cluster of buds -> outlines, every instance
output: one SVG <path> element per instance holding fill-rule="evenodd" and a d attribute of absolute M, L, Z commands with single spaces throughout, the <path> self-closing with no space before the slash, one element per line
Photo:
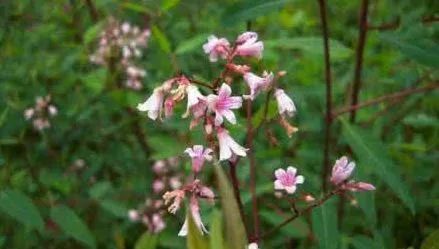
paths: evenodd
<path fill-rule="evenodd" d="M 114 19 L 110 19 L 107 26 L 101 33 L 99 41 L 99 46 L 95 52 L 95 53 L 90 56 L 90 61 L 98 65 L 103 65 L 107 66 L 111 63 L 118 63 L 126 76 L 124 86 L 130 89 L 137 90 L 143 89 L 142 80 L 146 75 L 146 71 L 140 68 L 134 64 L 134 59 L 142 57 L 142 51 L 140 50 L 147 46 L 147 42 L 150 36 L 150 30 L 146 29 L 142 30 L 138 27 L 126 22 L 120 23 Z"/>
<path fill-rule="evenodd" d="M 151 233 L 159 233 L 167 226 L 163 218 L 166 212 L 163 200 L 160 198 L 162 194 L 169 190 L 174 190 L 179 189 L 182 185 L 180 177 L 177 173 L 176 170 L 179 164 L 179 158 L 174 157 L 163 160 L 159 160 L 155 161 L 152 167 L 152 171 L 154 172 L 154 179 L 152 183 L 152 188 L 153 196 L 158 197 L 155 199 L 148 198 L 140 208 L 129 210 L 128 215 L 129 219 L 134 222 L 140 222 L 146 226 Z"/>
<path fill-rule="evenodd" d="M 50 95 L 43 97 L 39 96 L 36 98 L 34 107 L 29 108 L 24 111 L 24 115 L 25 119 L 31 121 L 35 129 L 40 131 L 45 129 L 50 128 L 50 119 L 58 114 L 57 108 L 51 103 L 51 99 Z"/>
<path fill-rule="evenodd" d="M 156 234 L 161 232 L 166 226 L 166 224 L 163 218 L 165 212 L 163 208 L 163 200 L 160 199 L 156 200 L 147 199 L 141 207 L 137 209 L 132 209 L 128 211 L 128 215 L 129 219 L 133 222 L 140 222 L 146 226 L 149 232 Z"/>

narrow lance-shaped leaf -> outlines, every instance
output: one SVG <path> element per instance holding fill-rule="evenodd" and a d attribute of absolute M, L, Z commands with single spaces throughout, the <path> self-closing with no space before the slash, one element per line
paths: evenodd
<path fill-rule="evenodd" d="M 314 232 L 319 244 L 319 248 L 328 249 L 334 249 L 338 248 L 339 236 L 337 225 L 337 218 L 336 211 L 334 203 L 334 200 L 329 200 L 319 207 L 315 208 L 312 213 L 312 220 L 313 228 Z"/>
<path fill-rule="evenodd" d="M 220 211 L 216 210 L 214 210 L 212 214 L 212 217 L 210 225 L 210 235 L 209 233 L 210 239 L 210 249 L 225 249 L 224 243 L 223 232 L 223 228 L 222 215 Z"/>
<path fill-rule="evenodd" d="M 400 177 L 399 170 L 394 164 L 386 152 L 384 144 L 372 134 L 366 131 L 349 124 L 345 119 L 341 119 L 343 126 L 343 135 L 344 137 L 352 148 L 354 152 L 360 159 L 360 161 L 367 163 L 367 166 L 371 167 L 376 174 L 389 186 L 410 210 L 413 213 L 415 213 L 414 201 L 410 195 L 406 185 Z"/>
<path fill-rule="evenodd" d="M 222 208 L 225 224 L 227 244 L 228 244 L 229 248 L 244 248 L 247 244 L 247 238 L 245 229 L 239 209 L 238 205 L 231 186 L 222 168 L 218 163 L 214 163 L 215 170 L 218 181 L 218 186 L 221 199 Z"/>
<path fill-rule="evenodd" d="M 32 200 L 22 193 L 18 191 L 14 190 L 5 190 L 0 193 L 0 209 L 4 212 L 23 224 L 30 228 L 37 229 L 40 231 L 42 231 L 44 227 L 44 223 L 42 218 L 37 208 L 33 203 Z"/>
<path fill-rule="evenodd" d="M 189 209 L 188 208 L 187 214 L 188 222 L 188 226 L 187 245 L 188 249 L 209 249 L 209 247 L 205 237 L 204 238 L 201 232 L 197 226 L 194 221 L 191 213 Z"/>
<path fill-rule="evenodd" d="M 76 215 L 75 212 L 68 207 L 63 205 L 61 206 L 57 206 L 52 209 L 50 215 L 54 222 L 68 235 L 87 246 L 92 248 L 96 248 L 96 244 L 95 239 L 88 228 L 79 216 Z"/>

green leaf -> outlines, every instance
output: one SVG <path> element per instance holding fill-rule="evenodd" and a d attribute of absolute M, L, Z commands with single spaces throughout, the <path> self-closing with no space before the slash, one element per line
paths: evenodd
<path fill-rule="evenodd" d="M 313 228 L 314 232 L 319 244 L 319 248 L 329 249 L 333 249 L 338 248 L 339 238 L 339 234 L 337 224 L 337 218 L 336 211 L 334 203 L 334 200 L 329 200 L 319 207 L 315 208 L 312 212 L 312 220 Z"/>
<path fill-rule="evenodd" d="M 90 90 L 95 94 L 98 94 L 104 89 L 107 72 L 105 69 L 98 69 L 82 77 L 82 79 L 86 87 Z"/>
<path fill-rule="evenodd" d="M 115 216 L 121 218 L 125 218 L 127 217 L 128 209 L 120 203 L 112 200 L 103 200 L 99 202 L 99 203 L 102 208 Z"/>
<path fill-rule="evenodd" d="M 163 0 L 163 1 L 161 6 L 162 10 L 166 11 L 171 9 L 172 8 L 173 8 L 179 4 L 180 2 L 180 0 Z"/>
<path fill-rule="evenodd" d="M 36 206 L 33 203 L 31 199 L 22 193 L 16 190 L 5 190 L 0 193 L 0 208 L 1 210 L 26 226 L 30 228 L 35 229 L 42 231 L 44 227 L 44 223 L 40 213 Z"/>
<path fill-rule="evenodd" d="M 75 212 L 68 207 L 63 205 L 52 208 L 50 214 L 51 218 L 61 229 L 63 231 L 68 235 L 72 237 L 78 241 L 89 247 L 94 248 L 96 247 L 95 239 L 88 228 L 78 215 L 76 215 Z"/>
<path fill-rule="evenodd" d="M 225 12 L 227 15 L 222 18 L 222 25 L 227 26 L 233 25 L 239 23 L 244 23 L 249 20 L 253 20 L 258 17 L 265 15 L 271 12 L 276 11 L 283 7 L 285 3 L 289 2 L 291 0 L 287 0 L 261 1 L 256 2 L 253 0 L 249 1 L 246 1 L 246 3 L 233 6 L 232 9 L 226 10 Z"/>
<path fill-rule="evenodd" d="M 199 34 L 201 35 L 197 35 L 187 40 L 182 41 L 177 47 L 175 51 L 175 52 L 177 55 L 181 55 L 199 49 L 201 50 L 201 45 L 205 42 L 207 41 L 208 34 Z"/>
<path fill-rule="evenodd" d="M 431 44 L 432 43 L 423 42 L 419 40 L 413 41 L 409 41 L 405 40 L 400 37 L 393 35 L 384 34 L 379 37 L 384 41 L 395 47 L 403 54 L 407 57 L 427 66 L 435 67 L 439 67 L 439 55 L 437 52 L 439 49 L 439 45 L 435 43 Z"/>
<path fill-rule="evenodd" d="M 152 35 L 155 40 L 158 44 L 161 49 L 166 53 L 170 53 L 171 51 L 171 45 L 165 34 L 155 25 L 153 25 L 152 28 Z"/>
<path fill-rule="evenodd" d="M 345 119 L 341 119 L 343 127 L 343 136 L 356 154 L 362 162 L 367 164 L 396 194 L 410 210 L 414 215 L 415 211 L 414 202 L 410 195 L 407 187 L 404 183 L 400 176 L 398 168 L 394 164 L 389 156 L 386 152 L 387 151 L 384 144 L 372 134 L 366 130 L 362 130 L 355 126 L 348 123 Z"/>
<path fill-rule="evenodd" d="M 6 120 L 7 115 L 9 111 L 9 106 L 7 106 L 3 111 L 0 116 L 0 126 L 1 128 Z"/>
<path fill-rule="evenodd" d="M 188 222 L 188 226 L 187 245 L 188 249 L 209 249 L 208 243 L 197 226 L 194 221 L 191 213 L 189 209 L 188 208 L 187 214 Z"/>
<path fill-rule="evenodd" d="M 421 246 L 421 249 L 439 249 L 439 229 L 437 229 L 431 233 L 423 242 Z"/>
<path fill-rule="evenodd" d="M 112 186 L 110 182 L 106 181 L 102 181 L 104 182 L 99 182 L 93 185 L 89 190 L 89 195 L 94 199 L 100 199 L 103 197 L 112 190 Z"/>
<path fill-rule="evenodd" d="M 154 249 L 157 247 L 158 237 L 157 235 L 151 234 L 148 231 L 142 234 L 142 235 L 137 241 L 135 245 L 134 249 Z"/>
<path fill-rule="evenodd" d="M 352 238 L 352 242 L 351 242 L 356 249 L 380 249 L 380 248 L 377 242 L 372 239 L 365 236 L 354 236 L 356 237 Z"/>
<path fill-rule="evenodd" d="M 87 44 L 88 44 L 96 39 L 98 36 L 103 27 L 104 23 L 104 22 L 101 21 L 90 27 L 85 31 L 83 38 L 84 43 Z"/>
<path fill-rule="evenodd" d="M 264 46 L 267 48 L 296 49 L 308 53 L 320 56 L 323 56 L 323 41 L 321 37 L 299 37 L 295 38 L 284 38 L 273 40 L 268 40 L 264 42 Z M 331 58 L 334 59 L 341 59 L 346 58 L 353 54 L 353 50 L 347 47 L 340 42 L 330 38 L 329 42 Z"/>
<path fill-rule="evenodd" d="M 221 202 L 226 232 L 226 237 L 229 248 L 244 248 L 247 244 L 247 238 L 245 229 L 242 218 L 240 214 L 239 208 L 232 188 L 220 164 L 217 161 L 214 166 L 218 182 L 219 194 L 221 198 Z"/>
<path fill-rule="evenodd" d="M 212 213 L 212 216 L 210 226 L 210 248 L 213 249 L 225 249 L 224 243 L 223 232 L 222 216 L 221 212 L 215 209 Z"/>
<path fill-rule="evenodd" d="M 139 13 L 150 14 L 153 12 L 146 7 L 140 4 L 135 3 L 131 2 L 124 2 L 123 4 L 122 2 L 122 7 L 126 9 L 128 9 Z"/>

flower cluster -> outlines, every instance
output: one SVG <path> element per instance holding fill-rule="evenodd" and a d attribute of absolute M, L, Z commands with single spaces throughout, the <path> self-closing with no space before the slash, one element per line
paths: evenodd
<path fill-rule="evenodd" d="M 111 63 L 117 63 L 121 66 L 121 70 L 125 72 L 126 78 L 124 83 L 125 87 L 135 90 L 140 90 L 142 87 L 142 80 L 146 75 L 145 71 L 134 64 L 134 59 L 142 56 L 141 49 L 147 47 L 147 42 L 150 36 L 150 30 L 146 29 L 142 30 L 138 27 L 126 22 L 121 24 L 117 21 L 113 19 L 110 19 L 105 29 L 101 33 L 99 41 L 99 46 L 95 52 L 95 53 L 90 56 L 90 61 L 98 65 L 108 65 Z"/>
<path fill-rule="evenodd" d="M 52 96 L 48 95 L 44 97 L 39 96 L 36 98 L 34 107 L 27 108 L 24 112 L 24 116 L 26 120 L 31 120 L 33 125 L 35 129 L 40 131 L 45 129 L 50 128 L 50 119 L 58 114 L 58 110 L 51 102 L 51 97 Z"/>
<path fill-rule="evenodd" d="M 219 38 L 213 35 L 209 37 L 207 43 L 203 45 L 204 52 L 209 55 L 209 60 L 214 63 L 221 59 L 225 61 L 224 69 L 218 78 L 209 83 L 201 82 L 185 75 L 177 75 L 165 81 L 154 89 L 151 95 L 143 103 L 139 103 L 137 107 L 139 111 L 146 112 L 148 117 L 153 120 L 162 120 L 173 115 L 175 106 L 186 99 L 186 110 L 182 117 L 191 118 L 190 129 L 194 128 L 201 123 L 204 125 L 204 131 L 211 148 L 206 148 L 202 145 L 195 145 L 184 151 L 191 158 L 192 166 L 193 180 L 181 188 L 165 193 L 163 197 L 170 213 L 176 214 L 186 197 L 189 201 L 189 208 L 196 224 L 202 233 L 208 232 L 201 220 L 199 201 L 204 198 L 212 202 L 215 195 L 211 189 L 201 184 L 198 176 L 206 162 L 213 160 L 214 155 L 218 155 L 218 161 L 233 160 L 238 156 L 243 157 L 247 156 L 248 149 L 240 145 L 230 134 L 226 126 L 238 124 L 235 111 L 241 108 L 244 100 L 253 101 L 263 92 L 269 93 L 277 101 L 280 118 L 283 122 L 282 126 L 287 123 L 286 116 L 291 117 L 297 111 L 293 102 L 283 90 L 275 86 L 275 73 L 264 71 L 260 76 L 256 73 L 251 71 L 251 67 L 247 65 L 236 64 L 234 59 L 238 57 L 253 57 L 258 59 L 262 58 L 263 42 L 258 40 L 258 35 L 254 32 L 245 32 L 237 37 L 233 44 L 225 38 Z M 240 79 L 247 85 L 248 93 L 236 95 L 232 93 L 233 82 Z M 187 219 L 178 235 L 183 236 L 187 235 Z M 285 72 L 278 72 L 277 77 L 285 76 Z M 215 154 L 213 148 L 219 148 Z M 216 136 L 218 143 L 214 142 Z"/>
<path fill-rule="evenodd" d="M 155 88 L 151 96 L 137 106 L 138 110 L 147 112 L 149 118 L 154 119 L 172 116 L 175 104 L 187 98 L 187 107 L 183 117 L 192 117 L 190 128 L 193 128 L 203 121 L 206 133 L 209 137 L 215 130 L 219 146 L 219 161 L 228 160 L 237 156 L 246 157 L 247 150 L 233 139 L 226 127 L 226 122 L 235 125 L 237 121 L 234 111 L 242 107 L 243 100 L 253 101 L 261 92 L 273 90 L 282 122 L 282 126 L 292 128 L 286 124 L 285 116 L 292 117 L 296 110 L 294 103 L 283 90 L 275 86 L 275 77 L 273 73 L 265 71 L 259 76 L 251 71 L 250 65 L 235 64 L 234 59 L 238 57 L 250 57 L 261 58 L 264 46 L 262 41 L 258 41 L 258 35 L 254 32 L 246 32 L 237 37 L 233 45 L 225 38 L 218 38 L 213 35 L 208 38 L 208 42 L 203 45 L 203 51 L 209 55 L 210 62 L 217 62 L 220 58 L 226 60 L 225 68 L 220 77 L 211 84 L 203 84 L 184 75 L 180 75 L 167 80 L 161 85 Z M 240 75 L 248 87 L 250 93 L 237 96 L 232 94 L 232 87 L 233 75 Z M 212 92 L 208 94 L 203 94 L 198 87 L 198 85 L 206 86 Z M 227 82 L 219 84 L 221 80 L 225 81 L 228 77 Z M 277 74 L 279 77 L 284 75 L 284 72 Z"/>
<path fill-rule="evenodd" d="M 182 186 L 181 177 L 175 172 L 179 164 L 179 158 L 174 157 L 164 160 L 159 160 L 154 163 L 151 170 L 154 172 L 154 179 L 152 185 L 152 191 L 154 196 L 159 197 L 168 190 L 176 190 Z M 144 224 L 151 233 L 159 233 L 167 226 L 163 218 L 166 212 L 163 200 L 160 198 L 154 199 L 148 198 L 142 206 L 137 209 L 133 209 L 129 210 L 128 215 L 129 219 L 134 222 L 140 222 Z"/>

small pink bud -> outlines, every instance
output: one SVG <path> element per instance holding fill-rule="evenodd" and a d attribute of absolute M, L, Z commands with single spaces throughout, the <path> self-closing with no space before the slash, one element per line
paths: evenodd
<path fill-rule="evenodd" d="M 154 193 L 159 193 L 164 190 L 165 186 L 164 182 L 162 180 L 156 179 L 158 180 L 154 180 L 153 185 L 152 183 Z"/>
<path fill-rule="evenodd" d="M 172 116 L 174 107 L 175 106 L 175 102 L 172 97 L 169 97 L 165 100 L 164 105 L 164 109 L 165 117 L 169 117 Z"/>
<path fill-rule="evenodd" d="M 304 200 L 307 202 L 311 202 L 315 201 L 315 199 L 312 195 L 308 194 L 304 196 Z"/>

